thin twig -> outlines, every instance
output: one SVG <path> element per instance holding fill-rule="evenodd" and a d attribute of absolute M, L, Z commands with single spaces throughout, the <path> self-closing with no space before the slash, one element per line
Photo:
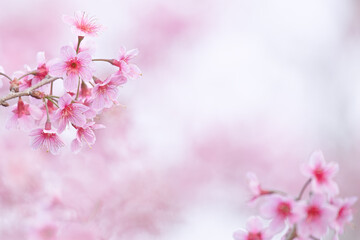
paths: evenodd
<path fill-rule="evenodd" d="M 0 105 L 5 106 L 9 106 L 9 104 L 7 102 L 8 100 L 23 96 L 30 96 L 34 90 L 35 90 L 49 83 L 53 82 L 58 79 L 60 79 L 60 77 L 54 77 L 50 78 L 46 78 L 41 81 L 33 86 L 21 92 L 12 92 L 6 96 L 2 98 L 0 98 Z"/>
<path fill-rule="evenodd" d="M 7 78 L 8 79 L 10 80 L 8 81 L 12 81 L 12 80 L 9 76 L 5 74 L 0 72 L 0 76 L 1 75 Z"/>
<path fill-rule="evenodd" d="M 92 61 L 99 61 L 110 62 L 108 63 L 113 64 L 112 60 L 108 59 L 92 59 Z"/>
<path fill-rule="evenodd" d="M 311 178 L 307 180 L 307 181 L 302 188 L 300 192 L 298 197 L 296 199 L 298 202 L 302 197 L 302 196 L 305 191 L 307 187 L 311 182 L 312 179 Z"/>
<path fill-rule="evenodd" d="M 36 71 L 31 71 L 33 72 L 29 72 L 23 75 L 19 78 L 18 77 L 18 81 L 25 77 L 29 75 L 33 75 L 36 74 Z"/>

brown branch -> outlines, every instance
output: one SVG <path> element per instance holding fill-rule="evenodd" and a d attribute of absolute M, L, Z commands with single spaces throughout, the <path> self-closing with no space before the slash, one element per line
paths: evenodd
<path fill-rule="evenodd" d="M 302 196 L 306 189 L 309 184 L 310 184 L 312 180 L 311 178 L 307 180 L 307 181 L 302 188 L 297 198 L 296 197 L 296 201 L 297 201 L 301 200 Z"/>
<path fill-rule="evenodd" d="M 41 81 L 33 86 L 21 92 L 12 92 L 6 96 L 2 98 L 0 98 L 0 105 L 1 105 L 6 107 L 10 105 L 7 102 L 8 100 L 23 96 L 30 96 L 33 92 L 35 90 L 45 85 L 53 82 L 58 79 L 60 79 L 60 77 L 52 77 L 50 78 L 46 78 Z"/>

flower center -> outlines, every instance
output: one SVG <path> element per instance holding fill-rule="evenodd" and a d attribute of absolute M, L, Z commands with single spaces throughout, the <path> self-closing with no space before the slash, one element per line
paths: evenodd
<path fill-rule="evenodd" d="M 102 86 L 99 86 L 98 88 L 98 92 L 101 94 L 105 94 L 107 92 L 108 86 L 106 85 Z"/>
<path fill-rule="evenodd" d="M 69 71 L 78 71 L 81 66 L 81 65 L 77 58 L 75 56 L 75 58 L 70 60 L 70 61 L 67 62 L 67 66 Z"/>
<path fill-rule="evenodd" d="M 313 174 L 314 172 L 315 177 L 318 182 L 323 182 L 325 180 L 325 176 L 324 171 L 322 168 L 318 167 L 314 170 Z"/>
<path fill-rule="evenodd" d="M 249 233 L 246 240 L 261 240 L 263 239 L 262 237 L 262 233 L 260 232 L 256 232 L 258 233 Z"/>
<path fill-rule="evenodd" d="M 278 206 L 277 210 L 279 214 L 283 217 L 286 217 L 290 215 L 291 211 L 291 207 L 289 203 L 285 202 L 281 202 Z"/>
<path fill-rule="evenodd" d="M 73 107 L 70 105 L 68 106 L 66 106 L 62 111 L 62 117 L 67 118 L 65 117 L 71 116 L 73 111 Z"/>
<path fill-rule="evenodd" d="M 48 73 L 48 70 L 45 64 L 42 65 L 37 68 L 37 71 L 35 75 L 39 78 L 41 79 L 45 78 Z"/>
<path fill-rule="evenodd" d="M 316 206 L 311 206 L 307 208 L 307 216 L 306 221 L 310 222 L 317 219 L 321 216 L 321 212 L 319 208 Z"/>

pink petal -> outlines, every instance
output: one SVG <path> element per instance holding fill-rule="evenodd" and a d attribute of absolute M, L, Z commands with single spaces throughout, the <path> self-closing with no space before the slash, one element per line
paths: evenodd
<path fill-rule="evenodd" d="M 62 17 L 62 21 L 67 24 L 72 25 L 74 24 L 74 17 L 66 15 L 63 15 Z"/>
<path fill-rule="evenodd" d="M 65 118 L 60 118 L 57 125 L 58 125 L 58 127 L 57 131 L 59 134 L 63 132 L 65 129 L 67 124 L 67 120 L 63 119 Z"/>
<path fill-rule="evenodd" d="M 125 56 L 127 60 L 130 60 L 138 55 L 139 51 L 138 49 L 131 49 L 133 50 L 129 50 L 126 54 Z"/>
<path fill-rule="evenodd" d="M 74 139 L 71 143 L 71 151 L 75 153 L 77 153 L 81 150 L 82 144 L 78 139 Z"/>
<path fill-rule="evenodd" d="M 68 91 L 75 92 L 77 88 L 79 80 L 78 77 L 79 76 L 73 73 L 70 73 L 64 80 L 64 88 Z"/>
<path fill-rule="evenodd" d="M 248 235 L 245 231 L 241 230 L 236 231 L 233 235 L 233 238 L 236 240 L 245 240 L 247 239 L 247 235 Z"/>
<path fill-rule="evenodd" d="M 70 105 L 73 99 L 72 98 L 68 93 L 66 93 L 59 99 L 58 104 L 59 105 L 60 109 L 64 109 L 66 106 Z"/>
<path fill-rule="evenodd" d="M 56 77 L 63 77 L 66 73 L 66 64 L 64 62 L 60 62 L 55 64 L 54 64 L 49 67 L 49 74 Z"/>
<path fill-rule="evenodd" d="M 46 60 L 45 59 L 45 53 L 43 52 L 38 52 L 37 55 L 37 61 L 38 65 L 40 65 L 45 64 Z"/>
<path fill-rule="evenodd" d="M 263 229 L 263 225 L 262 220 L 258 217 L 250 217 L 247 222 L 246 225 L 247 230 L 250 232 L 259 232 Z"/>
<path fill-rule="evenodd" d="M 75 57 L 76 55 L 76 50 L 69 46 L 63 46 L 60 51 L 62 58 L 62 59 L 66 61 Z"/>
<path fill-rule="evenodd" d="M 93 73 L 91 69 L 92 68 L 86 67 L 82 67 L 80 70 L 80 76 L 82 79 L 83 80 L 87 82 L 91 80 L 93 75 Z"/>
<path fill-rule="evenodd" d="M 92 58 L 91 56 L 88 52 L 84 51 L 82 52 L 80 52 L 77 56 L 78 59 L 84 67 L 84 65 L 88 65 L 92 62 Z"/>

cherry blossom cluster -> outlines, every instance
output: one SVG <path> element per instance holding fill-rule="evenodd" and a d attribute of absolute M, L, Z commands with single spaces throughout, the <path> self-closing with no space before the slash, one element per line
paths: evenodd
<path fill-rule="evenodd" d="M 0 105 L 10 108 L 10 117 L 6 124 L 6 128 L 14 128 L 30 132 L 32 149 L 43 149 L 56 155 L 65 145 L 60 135 L 66 130 L 76 132 L 71 143 L 71 150 L 76 153 L 85 145 L 90 147 L 96 142 L 95 130 L 105 127 L 95 122 L 96 117 L 106 109 L 118 104 L 119 87 L 126 83 L 128 79 L 135 79 L 141 75 L 140 69 L 130 61 L 139 53 L 137 49 L 126 51 L 125 47 L 120 47 L 119 57 L 115 59 L 93 59 L 94 48 L 83 43 L 84 37 L 95 37 L 102 29 L 94 17 L 91 17 L 84 12 L 76 12 L 74 16 L 63 16 L 63 21 L 70 26 L 72 31 L 77 37 L 77 43 L 72 46 L 63 46 L 60 50 L 60 58 L 47 61 L 44 52 L 37 53 L 37 68 L 32 68 L 25 66 L 26 70 L 14 72 L 11 78 L 0 65 L 0 88 L 5 80 L 9 83 L 10 94 L 0 99 Z M 116 67 L 116 71 L 104 79 L 95 76 L 94 63 L 99 61 L 108 63 Z M 8 101 L 16 98 L 16 103 L 11 107 Z"/>
<path fill-rule="evenodd" d="M 260 216 L 254 216 L 249 218 L 247 222 L 246 230 L 239 230 L 235 232 L 233 236 L 235 240 L 268 240 L 272 239 L 293 240 L 312 240 L 321 239 L 332 232 L 334 240 L 338 240 L 344 230 L 344 226 L 352 221 L 352 207 L 357 200 L 357 197 L 345 198 L 338 197 L 339 191 L 338 184 L 332 179 L 338 171 L 338 164 L 332 162 L 326 163 L 321 151 L 316 151 L 310 157 L 309 162 L 301 167 L 302 174 L 308 178 L 297 197 L 279 191 L 264 189 L 259 182 L 255 174 L 248 172 L 249 185 L 252 195 L 251 202 L 257 201 L 260 197 L 263 201 L 260 206 Z M 306 191 L 310 192 L 307 199 L 303 199 Z"/>

